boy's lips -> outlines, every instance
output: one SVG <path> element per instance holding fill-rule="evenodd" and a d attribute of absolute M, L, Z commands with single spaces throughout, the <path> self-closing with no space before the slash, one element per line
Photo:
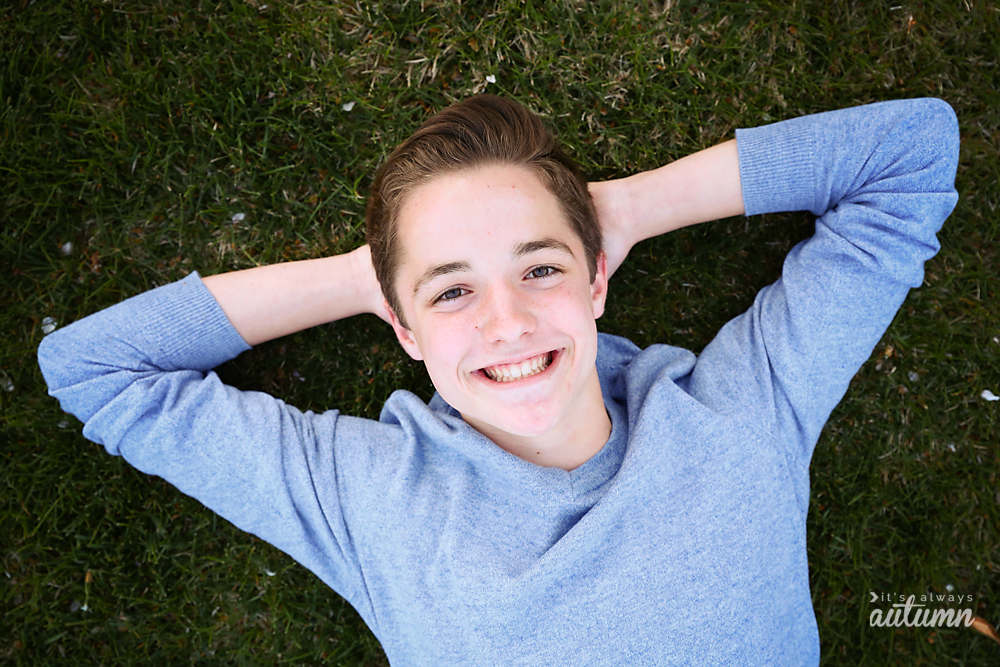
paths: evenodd
<path fill-rule="evenodd" d="M 524 357 L 521 363 L 540 357 L 544 358 L 540 370 L 526 377 L 510 378 L 503 380 L 494 379 L 487 373 L 486 368 L 495 369 L 499 366 L 507 366 L 516 365 L 517 361 L 506 364 L 498 364 L 477 370 L 472 375 L 494 387 L 525 386 L 536 383 L 535 381 L 548 376 L 553 366 L 556 366 L 564 351 L 564 347 L 559 349 Z M 491 370 L 494 376 L 498 376 L 495 370 Z"/>

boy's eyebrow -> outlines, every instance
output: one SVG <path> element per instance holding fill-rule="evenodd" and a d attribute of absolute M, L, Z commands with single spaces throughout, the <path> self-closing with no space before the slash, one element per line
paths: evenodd
<path fill-rule="evenodd" d="M 428 268 L 418 279 L 414 284 L 413 293 L 414 298 L 427 283 L 440 276 L 457 272 L 471 271 L 471 265 L 465 261 L 447 263 Z"/>
<path fill-rule="evenodd" d="M 537 251 L 549 249 L 559 251 L 569 255 L 571 257 L 576 258 L 570 247 L 561 241 L 550 237 L 546 237 L 541 239 L 520 243 L 514 248 L 511 254 L 511 259 L 515 260 Z"/>
<path fill-rule="evenodd" d="M 575 258 L 574 254 L 569 246 L 561 241 L 550 237 L 523 242 L 515 246 L 511 253 L 511 259 L 516 260 L 532 253 L 547 249 L 559 251 Z M 430 267 L 424 271 L 414 284 L 413 293 L 414 298 L 427 283 L 440 276 L 458 272 L 466 272 L 471 270 L 471 264 L 466 261 L 457 261 Z"/>

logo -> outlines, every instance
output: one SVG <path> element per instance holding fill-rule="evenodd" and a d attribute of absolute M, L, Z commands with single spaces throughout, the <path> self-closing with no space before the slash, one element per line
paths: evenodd
<path fill-rule="evenodd" d="M 919 601 L 915 595 L 900 595 L 870 592 L 871 598 L 870 602 L 890 602 L 897 600 L 888 610 L 874 609 L 871 613 L 869 619 L 871 627 L 949 627 L 972 626 L 975 618 L 972 608 L 963 609 L 932 607 L 936 603 L 940 605 L 953 602 L 972 604 L 972 595 L 938 594 L 927 593 L 920 596 Z"/>

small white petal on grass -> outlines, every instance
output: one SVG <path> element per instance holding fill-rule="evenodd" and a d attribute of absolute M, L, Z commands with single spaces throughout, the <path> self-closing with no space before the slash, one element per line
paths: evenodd
<path fill-rule="evenodd" d="M 67 255 L 71 254 L 73 247 L 72 242 L 67 242 L 62 245 L 60 249 L 63 255 Z"/>
<path fill-rule="evenodd" d="M 911 371 L 908 373 L 908 377 L 911 382 L 917 382 L 919 379 L 919 375 L 915 372 Z"/>
<path fill-rule="evenodd" d="M 354 107 L 356 103 L 355 101 L 352 101 L 344 103 L 341 107 L 344 112 L 350 112 Z"/>
<path fill-rule="evenodd" d="M 231 219 L 233 223 L 238 223 L 243 221 L 246 217 L 245 213 L 240 212 L 234 214 Z"/>
<path fill-rule="evenodd" d="M 276 573 L 275 572 L 265 568 L 265 570 L 264 571 L 267 576 L 275 576 Z"/>
<path fill-rule="evenodd" d="M 954 591 L 954 586 L 951 584 L 947 584 L 945 588 L 949 593 Z"/>
<path fill-rule="evenodd" d="M 49 317 L 45 317 L 42 322 L 42 326 L 41 326 L 43 334 L 47 335 L 53 332 L 57 327 L 57 322 L 53 318 Z"/>
<path fill-rule="evenodd" d="M 61 428 L 65 429 L 65 428 L 69 427 L 70 423 L 69 421 L 65 420 L 58 423 L 58 427 Z"/>
<path fill-rule="evenodd" d="M 0 378 L 0 388 L 7 392 L 13 392 L 15 387 L 11 381 L 7 378 Z"/>
<path fill-rule="evenodd" d="M 80 609 L 82 612 L 86 612 L 89 611 L 89 606 L 88 604 L 84 604 Z"/>
<path fill-rule="evenodd" d="M 996 401 L 1000 400 L 1000 397 L 994 395 L 991 391 L 987 389 L 988 390 L 983 390 L 980 397 L 987 401 Z"/>
<path fill-rule="evenodd" d="M 487 75 L 485 80 L 489 83 L 496 83 L 496 77 L 493 75 Z"/>
<path fill-rule="evenodd" d="M 956 452 L 957 450 L 956 446 L 952 443 L 948 443 L 947 448 L 952 452 Z"/>

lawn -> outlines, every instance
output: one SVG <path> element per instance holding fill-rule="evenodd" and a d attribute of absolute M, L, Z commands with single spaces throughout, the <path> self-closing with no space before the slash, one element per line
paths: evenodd
<path fill-rule="evenodd" d="M 1000 646 L 968 628 L 870 628 L 871 593 L 971 595 L 976 614 L 1000 625 L 1000 511 L 998 438 L 1000 381 L 1000 7 L 994 2 L 617 2 L 570 0 L 343 2 L 15 0 L 0 10 L 0 632 L 0 664 L 21 665 L 385 665 L 380 647 L 353 609 L 306 570 L 269 545 L 234 528 L 160 480 L 143 475 L 82 437 L 80 423 L 48 396 L 34 354 L 46 331 L 196 270 L 202 275 L 347 251 L 364 242 L 364 204 L 375 168 L 430 112 L 480 91 L 512 96 L 542 115 L 593 180 L 649 169 L 734 136 L 734 129 L 874 101 L 936 95 L 954 106 L 961 124 L 960 202 L 939 236 L 942 247 L 827 425 L 813 458 L 808 558 L 825 665 L 1000 665 Z M 598 327 L 644 346 L 660 342 L 700 351 L 724 323 L 750 306 L 756 291 L 778 278 L 784 254 L 813 231 L 807 213 L 726 219 L 640 244 L 612 281 L 608 309 Z M 428 400 L 433 390 L 423 368 L 409 360 L 383 322 L 367 314 L 265 344 L 219 368 L 227 383 L 268 392 L 304 409 L 337 409 L 374 419 L 391 391 L 404 387 Z"/>

